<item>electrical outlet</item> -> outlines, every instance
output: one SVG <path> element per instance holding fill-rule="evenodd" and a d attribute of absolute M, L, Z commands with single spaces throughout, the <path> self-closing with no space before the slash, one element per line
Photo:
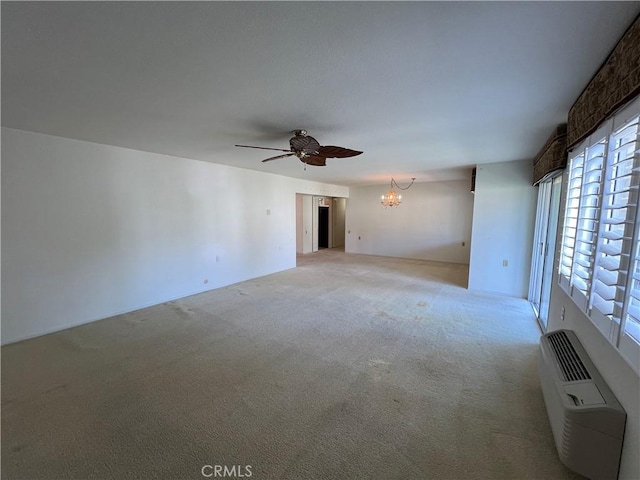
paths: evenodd
<path fill-rule="evenodd" d="M 562 306 L 561 311 L 560 320 L 563 321 L 565 320 L 565 308 L 566 307 Z"/>
<path fill-rule="evenodd" d="M 508 261 L 507 259 L 503 259 L 503 267 L 507 267 L 508 265 Z"/>

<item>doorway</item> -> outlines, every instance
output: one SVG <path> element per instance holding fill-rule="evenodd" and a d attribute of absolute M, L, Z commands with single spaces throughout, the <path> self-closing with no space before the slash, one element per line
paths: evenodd
<path fill-rule="evenodd" d="M 296 253 L 301 254 L 316 252 L 320 249 L 344 247 L 345 242 L 346 204 L 346 198 L 317 196 L 302 194 L 296 194 Z"/>
<path fill-rule="evenodd" d="M 534 246 L 532 256 L 532 264 L 529 294 L 529 300 L 532 304 L 543 332 L 547 331 L 547 327 L 555 251 L 555 244 L 559 212 L 562 177 L 560 174 L 539 184 L 538 199 L 534 240 Z"/>
<path fill-rule="evenodd" d="M 318 207 L 318 248 L 329 248 L 329 207 L 322 205 Z"/>

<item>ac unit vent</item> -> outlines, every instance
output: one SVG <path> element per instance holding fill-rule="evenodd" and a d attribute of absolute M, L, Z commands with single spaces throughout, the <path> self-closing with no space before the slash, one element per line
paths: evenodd
<path fill-rule="evenodd" d="M 565 381 L 578 381 L 591 379 L 590 375 L 566 334 L 563 330 L 548 335 L 549 340 L 563 374 Z"/>

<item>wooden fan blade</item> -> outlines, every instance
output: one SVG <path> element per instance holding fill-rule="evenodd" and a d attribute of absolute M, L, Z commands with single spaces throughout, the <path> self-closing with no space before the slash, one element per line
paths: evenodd
<path fill-rule="evenodd" d="M 273 150 L 278 151 L 289 152 L 292 150 L 285 149 L 281 149 L 265 147 L 252 146 L 248 145 L 237 145 L 237 144 L 234 146 L 238 147 L 251 148 L 258 149 Z"/>
<path fill-rule="evenodd" d="M 317 153 L 320 145 L 315 138 L 308 136 L 297 136 L 290 139 L 291 150 L 296 151 L 301 151 L 308 154 L 312 154 Z"/>
<path fill-rule="evenodd" d="M 278 159 L 287 157 L 295 155 L 293 153 L 289 153 L 287 154 L 281 155 L 273 157 L 272 157 L 262 160 L 263 163 L 266 162 Z"/>
<path fill-rule="evenodd" d="M 301 159 L 302 162 L 308 164 L 308 165 L 319 166 L 326 166 L 326 159 L 327 158 L 314 155 L 310 155 Z"/>
<path fill-rule="evenodd" d="M 363 152 L 336 146 L 321 146 L 318 150 L 318 154 L 323 157 L 330 158 L 342 158 L 351 157 L 359 155 Z"/>

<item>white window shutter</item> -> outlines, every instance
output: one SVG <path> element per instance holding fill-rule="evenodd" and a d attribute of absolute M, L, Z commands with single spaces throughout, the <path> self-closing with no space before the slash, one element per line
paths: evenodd
<path fill-rule="evenodd" d="M 639 96 L 603 124 L 570 154 L 564 223 L 558 271 L 560 286 L 565 289 L 576 304 L 637 371 L 640 364 L 640 108 Z"/>
<path fill-rule="evenodd" d="M 570 159 L 569 166 L 570 167 L 568 182 L 564 225 L 562 237 L 562 243 L 559 267 L 559 274 L 570 280 L 574 258 L 577 228 L 580 205 L 580 198 L 582 186 L 582 178 L 584 163 L 584 154 L 582 153 Z"/>

